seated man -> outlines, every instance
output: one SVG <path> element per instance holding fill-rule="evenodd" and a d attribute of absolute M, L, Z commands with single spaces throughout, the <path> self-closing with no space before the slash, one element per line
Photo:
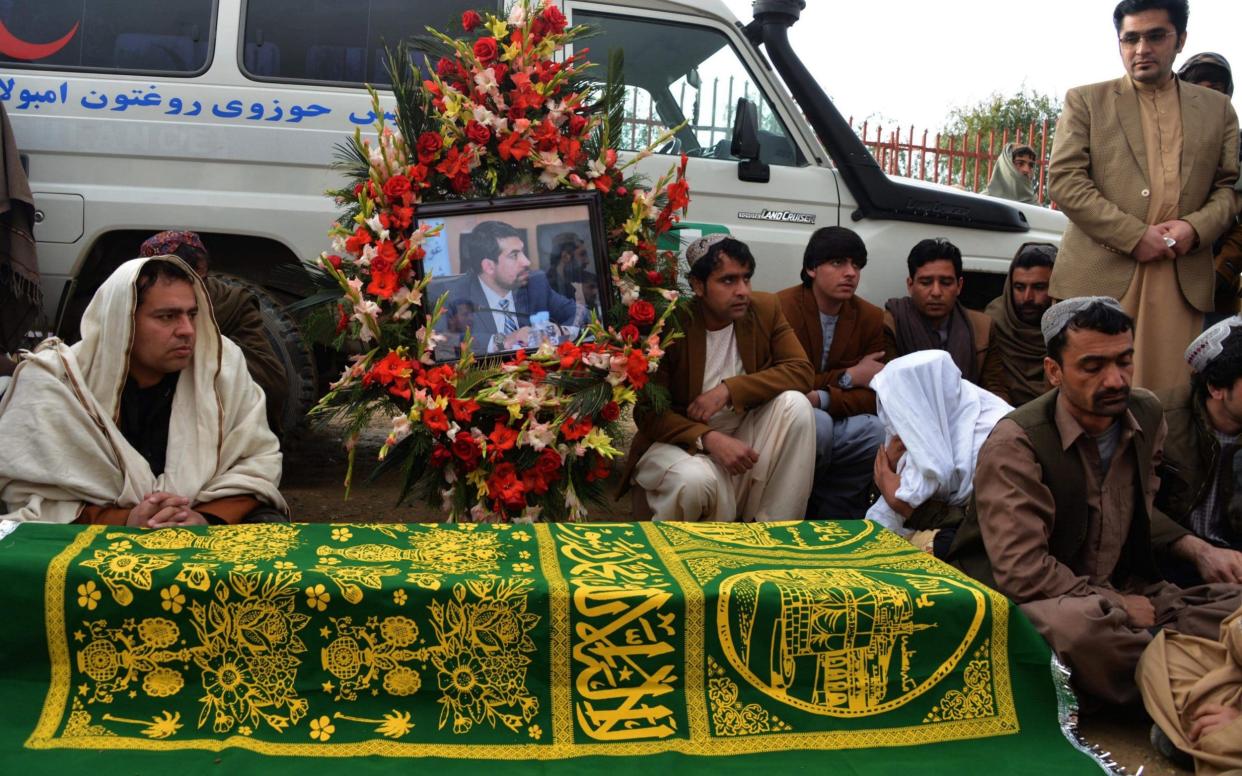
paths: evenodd
<path fill-rule="evenodd" d="M 1193 341 L 1185 353 L 1193 374 L 1189 385 L 1160 394 L 1168 430 L 1160 472 L 1161 482 L 1155 505 L 1189 532 L 1172 545 L 1174 567 L 1167 574 L 1178 583 L 1217 582 L 1242 583 L 1242 510 L 1237 509 L 1239 496 L 1235 471 L 1242 459 L 1236 457 L 1242 426 L 1242 318 L 1236 316 L 1216 324 Z"/>
<path fill-rule="evenodd" d="M 97 291 L 82 318 L 82 340 L 71 347 L 51 338 L 20 364 L 0 407 L 0 518 L 61 523 L 79 522 L 152 527 L 282 520 L 287 508 L 278 490 L 282 460 L 278 442 L 266 424 L 261 390 L 249 375 L 240 348 L 219 334 L 211 315 L 202 282 L 188 266 L 173 256 L 131 260 L 120 266 Z"/>
<path fill-rule="evenodd" d="M 1152 393 L 1131 387 L 1134 349 L 1133 322 L 1116 300 L 1104 296 L 1069 299 L 1051 307 L 1041 321 L 1049 356 L 1045 362 L 1053 390 L 1016 410 L 998 423 L 978 454 L 974 510 L 968 511 L 947 554 L 949 562 L 1013 599 L 1070 669 L 1077 688 L 1099 702 L 1126 703 L 1138 701 L 1135 667 L 1156 628 L 1168 627 L 1193 635 L 1214 637 L 1222 620 L 1242 603 L 1242 586 L 1221 584 L 1184 589 L 1160 580 L 1152 556 L 1153 534 L 1169 521 L 1151 508 L 1158 482 L 1155 472 L 1167 433 L 1160 404 Z"/>
<path fill-rule="evenodd" d="M 1036 154 L 1032 146 L 1009 143 L 1002 150 L 997 159 L 985 193 L 991 196 L 1027 203 L 1036 203 L 1034 180 L 1036 165 Z"/>
<path fill-rule="evenodd" d="M 1019 249 L 1010 266 L 1002 295 L 990 303 L 985 312 L 994 322 L 993 334 L 1000 357 L 1009 402 L 1018 407 L 1049 390 L 1043 364 L 1046 351 L 1040 327 L 1041 316 L 1053 304 L 1048 289 L 1057 250 L 1055 246 L 1047 243 L 1024 243 Z"/>
<path fill-rule="evenodd" d="M 883 311 L 855 295 L 868 252 L 857 233 L 841 227 L 824 227 L 813 233 L 804 253 L 801 284 L 784 290 L 777 294 L 786 317 L 815 368 L 814 389 L 806 395 L 815 409 L 816 452 L 815 477 L 807 513 L 808 518 L 859 519 L 866 511 L 875 454 L 883 439 L 883 427 L 876 413 L 876 395 L 869 387 L 872 378 L 884 365 Z"/>
<path fill-rule="evenodd" d="M 985 314 L 967 309 L 958 302 L 964 279 L 961 251 L 945 239 L 926 239 L 915 245 L 907 259 L 909 297 L 888 299 L 884 321 L 886 361 L 920 350 L 939 349 L 948 351 L 965 379 L 1009 402 L 1000 355 L 994 341 L 992 320 Z"/>
<path fill-rule="evenodd" d="M 1145 707 L 1154 721 L 1152 741 L 1160 752 L 1185 768 L 1193 768 L 1198 776 L 1242 773 L 1242 612 L 1241 608 L 1222 623 L 1218 640 L 1211 640 L 1164 631 L 1157 634 L 1142 656 L 1138 668 L 1138 679 Z"/>
<path fill-rule="evenodd" d="M 146 240 L 140 248 L 140 256 L 175 255 L 193 267 L 203 281 L 220 334 L 231 340 L 241 348 L 250 375 L 263 390 L 266 403 L 268 424 L 277 435 L 281 434 L 283 414 L 288 401 L 289 384 L 284 365 L 273 349 L 265 331 L 259 298 L 250 289 L 209 274 L 210 257 L 198 234 L 187 231 L 164 231 Z"/>
<path fill-rule="evenodd" d="M 550 323 L 579 328 L 589 319 L 589 312 L 582 306 L 552 289 L 545 273 L 532 270 L 521 233 L 509 224 L 498 221 L 484 221 L 465 237 L 461 265 L 464 274 L 449 291 L 449 299 L 464 299 L 474 304 L 476 310 L 472 326 L 473 350 L 478 354 L 510 350 L 524 346 L 531 336 L 530 322 L 532 313 L 547 312 Z"/>
<path fill-rule="evenodd" d="M 639 415 L 623 479 L 623 490 L 632 481 L 643 489 L 656 519 L 692 521 L 785 520 L 802 518 L 810 491 L 814 464 L 814 422 L 805 394 L 811 387 L 812 369 L 775 296 L 749 290 L 756 262 L 746 245 L 721 233 L 697 239 L 686 251 L 695 298 L 683 322 L 684 336 L 669 347 L 653 380 L 669 390 L 671 406 L 663 413 Z"/>

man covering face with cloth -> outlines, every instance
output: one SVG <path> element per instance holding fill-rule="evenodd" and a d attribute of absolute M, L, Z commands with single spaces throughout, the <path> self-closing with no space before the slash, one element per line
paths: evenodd
<path fill-rule="evenodd" d="M 201 279 L 184 263 L 173 256 L 134 259 L 120 266 L 97 291 L 82 319 L 82 340 L 71 347 L 49 339 L 21 363 L 0 406 L 0 517 L 24 521 L 100 523 L 149 527 L 282 520 L 287 508 L 278 490 L 282 458 L 276 438 L 266 425 L 264 395 L 250 376 L 239 347 L 219 334 Z"/>

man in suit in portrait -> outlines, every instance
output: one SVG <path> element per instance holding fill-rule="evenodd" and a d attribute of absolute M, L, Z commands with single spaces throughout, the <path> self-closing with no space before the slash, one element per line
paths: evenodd
<path fill-rule="evenodd" d="M 1181 353 L 1202 328 L 1203 314 L 1213 306 L 1213 242 L 1232 222 L 1239 206 L 1233 187 L 1238 175 L 1238 123 L 1227 96 L 1175 78 L 1172 63 L 1186 42 L 1188 0 L 1122 0 L 1113 12 L 1125 77 L 1069 90 L 1058 125 L 1050 167 L 1051 198 L 1070 219 L 1051 280 L 1051 294 L 1058 299 L 1097 294 L 1117 297 L 1136 323 L 1135 384 L 1153 390 L 1175 387 L 1189 378 Z"/>
<path fill-rule="evenodd" d="M 471 330 L 474 352 L 480 354 L 514 349 L 523 346 L 531 335 L 531 314 L 546 312 L 551 323 L 565 326 L 582 327 L 590 315 L 584 307 L 552 289 L 544 272 L 531 270 L 531 261 L 527 255 L 521 232 L 502 221 L 484 221 L 464 236 L 461 261 L 463 273 L 448 292 L 448 299 L 470 302 L 475 308 Z"/>

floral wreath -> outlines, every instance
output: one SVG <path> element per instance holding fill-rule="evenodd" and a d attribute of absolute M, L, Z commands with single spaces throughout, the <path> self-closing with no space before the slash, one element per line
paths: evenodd
<path fill-rule="evenodd" d="M 519 0 L 505 18 L 469 11 L 462 15 L 463 40 L 432 31 L 430 47 L 439 58 L 434 71 L 422 82 L 405 45 L 387 55 L 396 107 L 390 126 L 372 89 L 377 138 L 365 140 L 359 131 L 338 149 L 337 167 L 349 175 L 353 186 L 329 193 L 346 209 L 332 231 L 334 253 L 319 257 L 319 278 L 331 290 L 317 300 L 335 299 L 336 348 L 359 342 L 366 351 L 355 356 L 312 413 L 346 419 L 350 482 L 358 434 L 380 414 L 392 420 L 376 471 L 403 468 L 402 501 L 417 488 L 426 502 L 442 506 L 452 521 L 577 520 L 586 516 L 585 501 L 602 501 L 623 409 L 639 405 L 656 413 L 668 405 L 667 391 L 649 381 L 668 345 L 680 335 L 673 314 L 679 305 L 677 253 L 656 248 L 659 237 L 674 228 L 689 203 L 685 157 L 650 188 L 625 171 L 674 134 L 672 129 L 626 164 L 617 165 L 624 100 L 620 53 L 613 56 L 602 88 L 584 78 L 586 49 L 565 57 L 564 48 L 588 30 L 573 26 L 550 0 Z M 603 321 L 594 317 L 577 341 L 543 345 L 504 359 L 476 360 L 467 342 L 457 363 L 437 364 L 433 352 L 445 336 L 436 329 L 444 301 L 425 298 L 431 275 L 423 271 L 424 243 L 439 228 L 416 222 L 418 206 L 424 202 L 491 198 L 554 191 L 599 191 L 615 298 Z"/>

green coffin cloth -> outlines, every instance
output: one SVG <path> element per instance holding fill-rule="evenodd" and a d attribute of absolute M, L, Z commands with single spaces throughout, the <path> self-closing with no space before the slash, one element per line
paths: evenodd
<path fill-rule="evenodd" d="M 630 773 L 707 772 L 970 772 L 982 767 L 1031 773 L 1099 771 L 1098 764 L 1062 733 L 1067 707 L 1048 648 L 1024 618 L 1003 598 L 869 522 L 749 524 L 399 525 L 264 525 L 154 530 L 25 524 L 0 541 L 4 625 L 0 639 L 0 758 L 7 772 L 268 773 L 337 767 L 360 773 L 413 765 L 440 774 L 482 772 Z"/>

